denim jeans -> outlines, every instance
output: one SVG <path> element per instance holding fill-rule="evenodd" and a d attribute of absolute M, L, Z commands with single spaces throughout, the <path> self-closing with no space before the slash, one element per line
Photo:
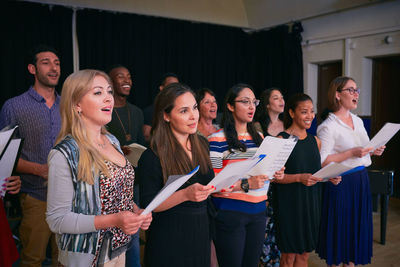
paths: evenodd
<path fill-rule="evenodd" d="M 130 248 L 126 252 L 126 262 L 125 266 L 128 267 L 141 267 L 140 262 L 140 253 L 139 234 L 140 229 L 136 234 L 132 235 L 132 244 Z"/>

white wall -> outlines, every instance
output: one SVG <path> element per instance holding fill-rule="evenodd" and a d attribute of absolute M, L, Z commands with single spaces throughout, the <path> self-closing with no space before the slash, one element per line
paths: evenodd
<path fill-rule="evenodd" d="M 342 60 L 343 64 L 343 74 L 352 77 L 356 80 L 358 86 L 361 90 L 359 106 L 355 112 L 359 115 L 366 116 L 371 116 L 372 57 L 400 54 L 400 1 L 393 1 L 359 8 L 303 21 L 304 32 L 303 37 L 304 42 L 303 47 L 304 81 L 305 93 L 309 94 L 317 102 L 317 85 L 318 64 L 331 61 Z M 385 37 L 390 37 L 392 41 L 388 44 L 384 42 Z"/>
<path fill-rule="evenodd" d="M 169 18 L 180 19 L 184 20 L 226 25 L 247 28 L 248 24 L 247 15 L 242 0 L 158 0 L 25 0 L 27 1 L 61 5 L 84 8 L 91 8 L 103 10 L 114 11 Z"/>

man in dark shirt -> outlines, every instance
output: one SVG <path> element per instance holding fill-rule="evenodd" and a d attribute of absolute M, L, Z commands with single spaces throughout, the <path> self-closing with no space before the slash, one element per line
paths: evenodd
<path fill-rule="evenodd" d="M 144 112 L 144 119 L 143 134 L 146 141 L 147 142 L 149 142 L 151 133 L 153 112 L 154 108 L 153 104 L 144 109 L 143 114 Z M 169 72 L 170 73 L 166 73 L 160 78 L 159 87 L 159 91 L 163 90 L 163 88 L 172 83 L 177 83 L 179 82 L 178 77 L 176 74 Z"/>
<path fill-rule="evenodd" d="M 129 150 L 126 146 L 133 143 L 137 143 L 144 145 L 145 143 L 142 131 L 143 125 L 143 113 L 140 108 L 128 102 L 127 99 L 130 93 L 132 86 L 131 74 L 127 68 L 121 65 L 116 65 L 108 72 L 113 84 L 114 94 L 114 103 L 115 101 L 112 117 L 112 121 L 107 125 L 107 129 L 118 139 L 125 154 L 127 154 Z"/>
<path fill-rule="evenodd" d="M 128 102 L 127 98 L 130 94 L 132 83 L 131 75 L 128 69 L 121 65 L 117 65 L 110 68 L 109 75 L 113 83 L 114 95 L 114 107 L 111 122 L 107 125 L 107 129 L 118 139 L 125 154 L 129 154 L 130 150 L 127 145 L 134 143 L 145 145 L 142 129 L 143 129 L 143 114 L 140 108 Z M 126 253 L 126 266 L 135 267 L 140 267 L 140 258 L 139 233 L 132 235 L 132 246 Z M 136 178 L 135 180 L 134 193 L 134 200 L 136 204 L 139 204 L 139 189 Z"/>
<path fill-rule="evenodd" d="M 49 240 L 52 240 L 53 266 L 58 266 L 57 249 L 54 237 L 49 228 L 45 219 L 47 192 L 47 184 L 48 172 L 47 159 L 49 152 L 54 145 L 61 126 L 59 107 L 60 98 L 55 89 L 60 76 L 60 61 L 55 50 L 50 47 L 42 45 L 32 48 L 28 70 L 35 78 L 34 84 L 25 93 L 10 99 L 3 105 L 0 115 L 0 127 L 19 125 L 18 134 L 24 141 L 20 157 L 17 164 L 17 171 L 20 175 L 22 183 L 21 190 L 21 198 L 22 218 L 19 231 L 22 245 L 21 260 L 20 266 L 41 266 L 46 254 L 46 250 Z"/>

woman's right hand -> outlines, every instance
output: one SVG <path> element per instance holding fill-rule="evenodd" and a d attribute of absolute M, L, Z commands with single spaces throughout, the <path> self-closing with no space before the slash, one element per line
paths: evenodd
<path fill-rule="evenodd" d="M 116 218 L 116 224 L 115 226 L 120 228 L 125 234 L 130 235 L 131 235 L 137 232 L 142 223 L 146 217 L 147 216 L 141 216 L 130 211 L 123 211 L 115 214 Z"/>
<path fill-rule="evenodd" d="M 199 202 L 204 201 L 215 189 L 213 186 L 209 185 L 205 186 L 198 183 L 195 183 L 182 190 L 185 190 L 185 194 L 186 198 L 188 201 Z"/>
<path fill-rule="evenodd" d="M 358 147 L 354 147 L 356 148 L 352 148 L 351 151 L 352 156 L 355 157 L 361 158 L 368 154 L 373 148 L 367 147 L 369 148 Z"/>
<path fill-rule="evenodd" d="M 267 175 L 255 175 L 257 176 L 252 176 L 248 179 L 249 185 L 249 189 L 257 189 L 262 188 L 267 180 L 269 179 Z"/>
<path fill-rule="evenodd" d="M 320 182 L 324 179 L 316 177 L 312 176 L 313 175 L 309 173 L 305 173 L 300 175 L 299 179 L 298 183 L 299 182 L 305 185 L 306 186 L 310 186 L 314 185 L 318 182 Z"/>

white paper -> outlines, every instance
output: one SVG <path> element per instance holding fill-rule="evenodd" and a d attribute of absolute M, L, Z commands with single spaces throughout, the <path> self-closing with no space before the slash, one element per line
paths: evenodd
<path fill-rule="evenodd" d="M 5 179 L 11 176 L 15 162 L 16 158 L 18 154 L 19 147 L 21 143 L 21 139 L 12 139 L 6 149 L 1 160 L 0 161 L 0 194 L 2 197 L 5 195 L 5 191 L 2 190 L 2 187 L 5 182 Z"/>
<path fill-rule="evenodd" d="M 355 167 L 345 165 L 340 163 L 332 162 L 321 169 L 312 175 L 315 177 L 324 179 L 324 181 L 331 179 L 329 178 L 334 178 L 341 175 L 343 173 L 348 171 L 349 170 L 354 168 Z"/>
<path fill-rule="evenodd" d="M 392 123 L 386 123 L 381 129 L 370 141 L 365 147 L 373 147 L 374 150 L 386 144 L 400 129 L 400 124 Z"/>
<path fill-rule="evenodd" d="M 7 128 L 9 127 L 5 127 L 0 133 L 0 159 L 1 159 L 4 153 L 3 153 L 7 145 L 8 144 L 11 137 L 15 130 L 18 126 L 13 127 L 15 128 L 9 129 Z"/>
<path fill-rule="evenodd" d="M 264 138 L 262 143 L 255 154 L 258 155 L 263 154 L 267 156 L 258 164 L 250 170 L 248 174 L 249 176 L 264 175 L 268 175 L 269 179 L 273 179 L 273 174 L 284 166 L 287 160 L 294 148 L 297 142 L 297 139 L 293 138 L 286 139 L 269 136 Z"/>
<path fill-rule="evenodd" d="M 139 166 L 138 165 L 138 162 L 142 154 L 147 148 L 139 144 L 135 143 L 131 144 L 127 146 L 131 149 L 131 152 L 127 155 L 126 156 L 130 163 L 135 167 Z"/>
<path fill-rule="evenodd" d="M 216 187 L 216 192 L 218 192 L 222 189 L 227 188 L 234 184 L 238 180 L 245 177 L 248 172 L 256 165 L 260 162 L 262 162 L 266 155 L 259 155 L 249 159 L 229 164 L 222 169 L 209 183 L 208 185 L 212 185 Z"/>
<path fill-rule="evenodd" d="M 168 177 L 168 179 L 165 185 L 164 186 L 156 196 L 149 204 L 142 213 L 144 215 L 148 214 L 151 212 L 161 204 L 168 198 L 177 190 L 187 181 L 198 171 L 200 166 L 197 166 L 196 168 L 189 173 L 185 175 L 176 175 Z"/>

